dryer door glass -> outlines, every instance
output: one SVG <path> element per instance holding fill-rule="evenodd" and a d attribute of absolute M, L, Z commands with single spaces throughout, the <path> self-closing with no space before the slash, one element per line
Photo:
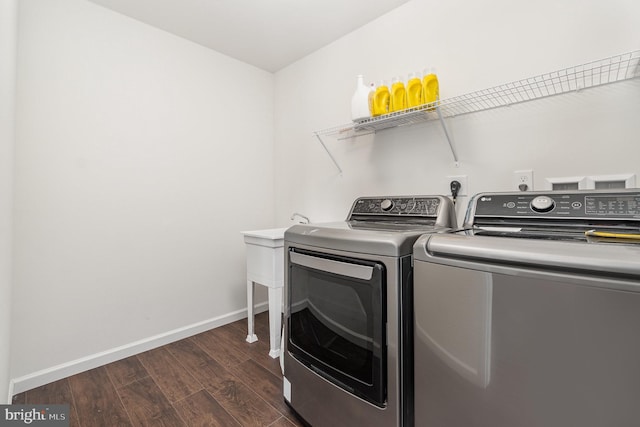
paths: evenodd
<path fill-rule="evenodd" d="M 319 375 L 352 393 L 380 406 L 384 406 L 386 386 L 386 343 L 385 339 L 386 307 L 385 300 L 386 290 L 384 265 L 376 262 L 335 256 L 292 248 L 289 253 L 289 322 L 288 329 L 289 349 L 295 357 Z"/>

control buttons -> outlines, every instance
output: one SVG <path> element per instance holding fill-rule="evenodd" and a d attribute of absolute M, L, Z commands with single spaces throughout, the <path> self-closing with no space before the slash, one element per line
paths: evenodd
<path fill-rule="evenodd" d="M 383 211 L 389 211 L 393 208 L 394 204 L 392 200 L 388 199 L 384 199 L 381 203 L 380 206 Z"/>
<path fill-rule="evenodd" d="M 536 212 L 543 213 L 548 212 L 554 209 L 555 205 L 555 201 L 547 196 L 538 196 L 531 201 L 530 206 L 532 210 Z"/>
<path fill-rule="evenodd" d="M 516 206 L 515 202 L 511 202 L 513 201 L 506 203 L 506 205 L 505 206 L 510 209 L 516 208 L 514 207 Z"/>
<path fill-rule="evenodd" d="M 571 204 L 571 205 L 572 208 L 576 209 L 580 209 L 582 207 L 582 203 L 576 201 Z"/>

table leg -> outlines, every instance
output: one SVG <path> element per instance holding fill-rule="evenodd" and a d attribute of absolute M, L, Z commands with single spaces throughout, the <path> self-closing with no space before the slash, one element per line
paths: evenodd
<path fill-rule="evenodd" d="M 247 280 L 247 312 L 248 330 L 248 334 L 245 340 L 250 343 L 256 342 L 258 339 L 254 332 L 254 302 L 253 304 L 254 296 L 254 288 L 255 290 L 254 282 L 250 280 Z"/>
<path fill-rule="evenodd" d="M 281 351 L 280 347 L 281 337 L 281 317 L 282 295 L 282 287 L 273 288 L 269 287 L 268 293 L 269 305 L 270 345 L 270 350 L 269 355 L 273 358 L 279 358 Z"/>

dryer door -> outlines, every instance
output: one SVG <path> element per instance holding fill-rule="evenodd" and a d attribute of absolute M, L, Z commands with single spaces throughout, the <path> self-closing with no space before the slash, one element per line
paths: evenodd
<path fill-rule="evenodd" d="M 292 355 L 319 375 L 350 392 L 378 406 L 384 406 L 386 398 L 386 300 L 385 265 L 376 262 L 336 256 L 293 248 L 289 252 L 289 272 L 290 284 L 289 301 L 288 348 Z"/>

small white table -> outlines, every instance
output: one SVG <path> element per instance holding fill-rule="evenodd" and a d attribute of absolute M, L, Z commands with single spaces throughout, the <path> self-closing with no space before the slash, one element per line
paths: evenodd
<path fill-rule="evenodd" d="M 248 334 L 246 340 L 249 344 L 258 340 L 254 332 L 254 287 L 256 283 L 266 286 L 268 290 L 270 340 L 270 350 L 269 355 L 273 358 L 280 357 L 281 310 L 282 304 L 282 292 L 284 284 L 284 232 L 287 228 L 277 228 L 242 232 L 246 246 L 247 278 Z"/>

